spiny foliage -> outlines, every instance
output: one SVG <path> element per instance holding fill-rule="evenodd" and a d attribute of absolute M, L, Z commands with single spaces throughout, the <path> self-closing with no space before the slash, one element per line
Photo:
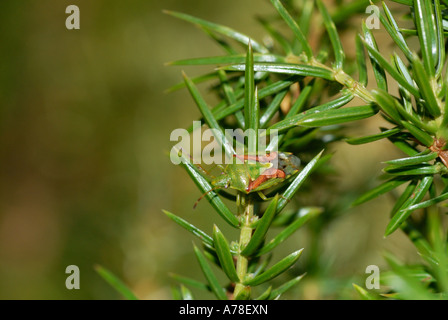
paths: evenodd
<path fill-rule="evenodd" d="M 445 48 L 447 19 L 445 15 L 447 5 L 437 0 L 396 0 L 413 22 L 414 28 L 401 29 L 399 20 L 384 2 L 378 18 L 394 44 L 394 52 L 386 56 L 376 41 L 374 32 L 363 23 L 353 43 L 356 49 L 354 59 L 350 59 L 339 36 L 343 29 L 344 22 L 370 5 L 367 0 L 338 5 L 332 12 L 319 0 L 290 1 L 270 0 L 276 15 L 257 19 L 274 42 L 262 43 L 231 28 L 178 12 L 166 13 L 198 26 L 223 49 L 223 55 L 179 60 L 169 64 L 186 66 L 211 65 L 211 72 L 191 79 L 184 74 L 184 83 L 174 86 L 173 90 L 186 86 L 202 114 L 201 122 L 216 131 L 215 139 L 221 143 L 225 152 L 232 154 L 233 141 L 227 141 L 222 130 L 229 128 L 280 130 L 279 140 L 269 142 L 266 151 L 277 149 L 301 154 L 306 164 L 302 171 L 285 182 L 269 196 L 276 195 L 263 210 L 261 198 L 238 194 L 236 200 L 238 212 L 232 212 L 220 198 L 232 196 L 223 191 L 214 191 L 208 177 L 184 156 L 183 166 L 217 213 L 230 225 L 241 230 L 240 240 L 229 242 L 215 223 L 211 236 L 177 216 L 166 211 L 167 216 L 197 237 L 203 248 L 193 247 L 206 280 L 206 284 L 178 275 L 172 275 L 182 285 L 172 290 L 176 298 L 189 299 L 194 295 L 187 287 L 210 291 L 219 299 L 276 299 L 300 280 L 302 275 L 295 277 L 275 289 L 268 282 L 294 265 L 302 251 L 298 250 L 269 267 L 271 250 L 302 226 L 309 218 L 321 212 L 321 208 L 302 208 L 289 218 L 281 212 L 303 184 L 330 156 L 318 152 L 343 137 L 343 127 L 348 123 L 372 117 L 381 117 L 389 124 L 374 135 L 344 139 L 348 144 L 357 145 L 387 139 L 406 155 L 401 158 L 387 161 L 384 170 L 383 183 L 359 197 L 352 205 L 358 205 L 393 190 L 400 190 L 385 231 L 386 236 L 400 229 L 409 237 L 426 263 L 415 267 L 405 266 L 389 253 L 385 257 L 392 270 L 383 280 L 392 289 L 380 296 L 354 285 L 362 298 L 371 299 L 390 297 L 402 299 L 433 299 L 446 297 L 448 289 L 448 260 L 446 236 L 441 224 L 440 205 L 448 199 L 448 152 L 446 144 L 448 140 L 448 113 L 446 103 L 448 92 Z M 216 105 L 210 107 L 195 85 L 212 82 L 212 90 L 220 100 Z M 273 240 L 266 241 L 266 231 L 279 221 L 284 228 Z M 225 285 L 221 284 L 211 268 L 211 263 L 219 267 L 229 280 Z M 417 224 L 410 215 L 417 210 L 424 211 L 424 218 Z M 414 38 L 420 46 L 416 49 L 408 45 Z M 368 77 L 368 66 L 373 70 L 373 80 Z M 259 286 L 260 292 L 256 296 L 254 288 Z"/>
<path fill-rule="evenodd" d="M 447 96 L 444 17 L 445 6 L 438 1 L 420 0 L 398 2 L 409 7 L 410 15 L 415 25 L 414 29 L 402 29 L 384 1 L 379 17 L 382 26 L 396 45 L 396 50 L 389 58 L 382 54 L 372 31 L 364 23 L 355 40 L 357 78 L 352 77 L 353 63 L 348 62 L 335 22 L 340 22 L 367 6 L 366 2 L 354 2 L 348 10 L 340 9 L 331 14 L 320 0 L 302 2 L 297 11 L 292 1 L 271 0 L 273 6 L 289 30 L 292 37 L 283 36 L 284 26 L 278 26 L 276 19 L 258 19 L 277 45 L 269 47 L 231 29 L 183 14 L 170 12 L 172 15 L 195 24 L 216 40 L 226 52 L 224 56 L 190 59 L 173 62 L 173 65 L 213 64 L 218 66 L 217 71 L 192 80 L 196 82 L 220 79 L 214 90 L 223 98 L 211 111 L 216 120 L 227 126 L 234 124 L 245 129 L 251 118 L 247 95 L 252 92 L 253 86 L 248 90 L 247 75 L 244 82 L 242 72 L 253 74 L 254 86 L 263 87 L 258 93 L 260 112 L 259 126 L 263 128 L 280 130 L 282 134 L 278 144 L 280 148 L 297 145 L 309 148 L 312 144 L 304 142 L 325 128 L 371 117 L 379 113 L 390 124 L 389 128 L 380 128 L 380 133 L 368 136 L 345 139 L 348 143 L 356 145 L 387 139 L 406 154 L 404 158 L 388 161 L 384 171 L 385 182 L 357 199 L 353 205 L 358 205 L 399 187 L 405 185 L 390 215 L 391 219 L 384 234 L 389 235 L 400 228 L 411 237 L 422 255 L 430 262 L 429 267 L 438 280 L 435 290 L 443 291 L 447 290 L 446 261 L 446 236 L 441 233 L 435 221 L 431 242 L 424 235 L 416 236 L 421 231 L 409 218 L 412 212 L 419 209 L 425 209 L 434 221 L 438 215 L 436 205 L 448 199 L 448 181 L 446 177 L 448 161 L 448 153 L 445 149 L 448 140 L 446 100 Z M 309 34 L 314 11 L 319 13 L 329 41 L 319 41 L 320 47 L 312 47 Z M 254 50 L 253 61 L 248 65 L 246 56 L 231 45 L 229 41 L 235 41 Z M 399 267 L 389 256 L 389 261 L 397 278 L 415 280 L 404 267 Z M 286 110 L 280 106 L 287 95 L 294 95 L 295 101 Z M 408 43 L 411 37 L 417 37 L 421 47 L 417 50 L 412 50 Z M 345 107 L 355 96 L 365 105 Z M 367 68 L 368 59 L 373 70 L 374 82 L 369 82 Z M 340 91 L 336 96 L 330 94 L 330 87 L 335 84 L 339 85 Z M 321 103 L 322 91 L 328 94 L 327 101 Z M 387 75 L 393 80 L 394 86 L 387 82 Z M 428 292 L 414 286 L 415 292 Z M 442 191 L 438 192 L 436 186 L 440 182 Z M 399 92 L 394 92 L 389 88 L 396 86 Z M 431 199 L 425 200 L 426 194 Z"/>

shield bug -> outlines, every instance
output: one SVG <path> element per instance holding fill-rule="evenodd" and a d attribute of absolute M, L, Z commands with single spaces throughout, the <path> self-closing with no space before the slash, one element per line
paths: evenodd
<path fill-rule="evenodd" d="M 256 191 L 262 199 L 266 200 L 267 198 L 261 191 L 277 185 L 281 183 L 299 171 L 301 160 L 290 152 L 272 152 L 267 155 L 234 155 L 236 162 L 225 166 L 221 166 L 222 174 L 211 179 L 211 183 L 213 187 L 210 191 L 220 189 L 233 189 L 248 194 Z M 196 202 L 195 207 L 199 201 L 206 193 Z"/>

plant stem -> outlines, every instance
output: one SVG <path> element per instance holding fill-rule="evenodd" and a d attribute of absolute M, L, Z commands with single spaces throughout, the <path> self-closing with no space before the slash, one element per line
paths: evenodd
<path fill-rule="evenodd" d="M 339 71 L 334 71 L 335 80 L 350 90 L 357 96 L 363 100 L 368 103 L 374 102 L 375 101 L 373 96 L 372 95 L 365 87 L 343 71 L 344 70 L 337 70 Z"/>
<path fill-rule="evenodd" d="M 299 57 L 291 55 L 287 56 L 287 62 L 292 63 L 306 64 L 310 66 L 313 66 L 321 68 L 326 69 L 332 72 L 334 76 L 334 80 L 353 92 L 356 96 L 360 98 L 364 101 L 368 103 L 376 102 L 375 99 L 367 88 L 357 81 L 350 76 L 341 69 L 334 69 L 318 61 L 317 59 L 313 58 L 308 61 L 305 61 Z"/>
<path fill-rule="evenodd" d="M 241 228 L 240 234 L 239 245 L 239 252 L 241 252 L 251 239 L 252 235 L 252 231 L 251 225 L 252 219 L 254 215 L 254 207 L 253 198 L 248 195 L 240 194 L 241 200 L 241 204 L 243 208 L 242 217 L 243 224 Z M 248 258 L 238 253 L 236 265 L 236 271 L 240 282 L 236 284 L 234 291 L 234 297 L 238 297 L 243 291 L 250 291 L 249 287 L 247 287 L 242 283 L 246 277 L 248 266 Z"/>
<path fill-rule="evenodd" d="M 335 80 L 342 85 L 353 92 L 357 96 L 363 100 L 368 103 L 375 102 L 374 98 L 370 92 L 360 83 L 355 80 L 349 75 L 345 73 L 342 69 L 334 69 L 327 66 L 314 59 L 312 59 L 309 65 L 316 66 L 321 68 L 325 68 L 333 72 Z"/>

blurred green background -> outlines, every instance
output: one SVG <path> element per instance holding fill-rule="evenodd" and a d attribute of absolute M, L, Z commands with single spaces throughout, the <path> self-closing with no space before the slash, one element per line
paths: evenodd
<path fill-rule="evenodd" d="M 169 141 L 170 132 L 176 128 L 189 126 L 199 113 L 186 90 L 165 93 L 166 89 L 181 81 L 181 68 L 164 66 L 166 62 L 178 59 L 221 54 L 220 50 L 195 27 L 161 13 L 163 9 L 181 11 L 229 26 L 262 40 L 264 33 L 253 17 L 273 12 L 268 1 L 255 0 L 195 1 L 175 0 L 162 1 L 148 0 L 63 0 L 1 0 L 0 5 L 0 171 L 0 299 L 112 299 L 120 297 L 93 271 L 94 264 L 104 265 L 118 275 L 143 299 L 170 299 L 170 271 L 202 279 L 192 251 L 193 237 L 164 216 L 161 210 L 167 209 L 209 232 L 214 222 L 230 233 L 204 200 L 194 211 L 192 205 L 201 194 L 182 169 L 171 164 L 167 155 L 173 143 Z M 398 232 L 386 240 L 382 238 L 391 202 L 387 195 L 347 212 L 323 229 L 319 250 L 313 254 L 323 258 L 325 270 L 303 282 L 296 291 L 290 293 L 289 298 L 356 298 L 350 285 L 354 280 L 363 285 L 366 265 L 384 266 L 381 251 L 390 250 L 408 262 L 416 258 L 411 246 Z M 399 154 L 386 142 L 353 147 L 340 143 L 332 162 L 342 173 L 334 179 L 334 186 L 341 194 L 350 189 L 361 191 L 375 184 L 374 177 L 380 173 L 381 162 L 395 157 Z M 65 8 L 71 4 L 79 5 L 81 15 L 81 30 L 67 30 Z M 73 264 L 81 269 L 81 290 L 67 290 L 65 268 Z M 308 232 L 304 229 L 282 246 L 284 253 L 307 246 Z M 367 120 L 352 129 L 357 133 L 371 133 L 377 130 L 376 120 Z M 189 68 L 183 68 L 191 77 L 211 68 Z"/>

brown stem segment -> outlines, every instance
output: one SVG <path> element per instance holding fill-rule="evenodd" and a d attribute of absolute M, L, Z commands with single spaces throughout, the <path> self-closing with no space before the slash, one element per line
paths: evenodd
<path fill-rule="evenodd" d="M 439 157 L 446 167 L 448 168 L 448 150 L 443 150 L 446 144 L 446 142 L 444 139 L 440 138 L 436 139 L 435 138 L 433 145 L 429 147 L 430 150 L 437 153 Z"/>

